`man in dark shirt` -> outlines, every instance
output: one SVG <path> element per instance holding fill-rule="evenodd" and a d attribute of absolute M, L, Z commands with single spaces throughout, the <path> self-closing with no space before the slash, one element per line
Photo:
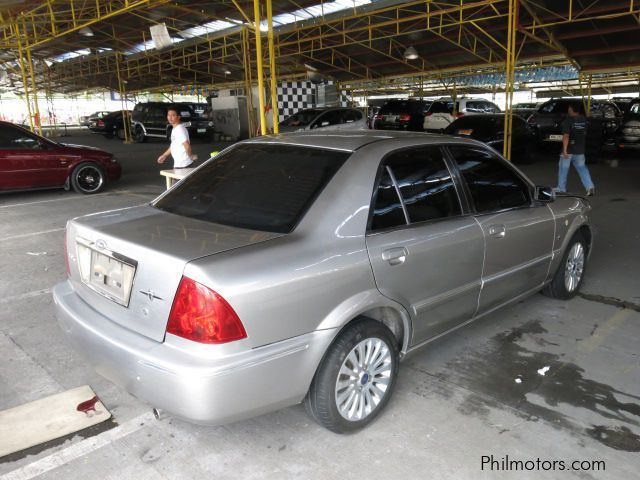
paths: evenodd
<path fill-rule="evenodd" d="M 558 186 L 556 191 L 561 192 L 566 192 L 567 177 L 571 162 L 576 169 L 583 185 L 586 190 L 586 195 L 591 196 L 595 194 L 595 188 L 586 165 L 585 154 L 585 147 L 587 132 L 587 120 L 583 113 L 582 102 L 576 102 L 569 105 L 568 110 L 568 115 L 562 124 L 562 129 L 563 137 L 562 144 L 563 146 L 559 164 Z"/>

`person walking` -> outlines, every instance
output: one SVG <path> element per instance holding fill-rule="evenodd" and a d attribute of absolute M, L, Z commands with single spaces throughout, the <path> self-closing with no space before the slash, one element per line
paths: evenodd
<path fill-rule="evenodd" d="M 583 107 L 581 102 L 574 102 L 569 105 L 568 110 L 568 115 L 562 124 L 562 132 L 563 136 L 562 145 L 562 151 L 559 162 L 559 167 L 557 192 L 566 192 L 566 186 L 569 169 L 572 162 L 576 170 L 586 191 L 586 196 L 591 196 L 595 195 L 595 187 L 586 164 L 585 153 L 585 148 L 587 133 L 587 120 L 583 113 Z"/>
<path fill-rule="evenodd" d="M 193 162 L 194 158 L 191 147 L 188 130 L 181 122 L 181 118 L 177 107 L 172 106 L 167 109 L 167 120 L 172 126 L 170 147 L 162 154 L 158 157 L 157 162 L 162 165 L 170 154 L 173 158 L 174 162 L 174 169 L 189 168 Z"/>

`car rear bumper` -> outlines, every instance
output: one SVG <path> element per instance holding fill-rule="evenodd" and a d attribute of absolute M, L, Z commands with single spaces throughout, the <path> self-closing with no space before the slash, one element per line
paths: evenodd
<path fill-rule="evenodd" d="M 231 355 L 214 357 L 214 345 L 205 356 L 200 347 L 189 353 L 179 346 L 156 342 L 115 324 L 94 309 L 77 295 L 69 282 L 65 281 L 54 287 L 53 296 L 59 325 L 75 347 L 100 374 L 137 397 L 170 414 L 194 423 L 212 425 L 226 423 L 254 416 L 298 403 L 304 398 L 319 363 L 336 333 L 334 329 L 318 331 L 265 346 Z"/>

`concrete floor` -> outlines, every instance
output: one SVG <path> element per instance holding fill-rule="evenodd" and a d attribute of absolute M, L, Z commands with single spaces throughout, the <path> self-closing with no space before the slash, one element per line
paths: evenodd
<path fill-rule="evenodd" d="M 636 478 L 640 465 L 640 301 L 637 277 L 639 265 L 640 158 L 627 158 L 614 169 L 605 163 L 590 166 L 597 188 L 591 216 L 598 234 L 581 296 L 565 303 L 537 295 L 447 336 L 403 364 L 394 397 L 381 417 L 364 431 L 352 436 L 337 436 L 312 423 L 300 405 L 236 424 L 212 428 L 194 426 L 171 418 L 155 421 L 147 406 L 94 373 L 68 345 L 54 319 L 50 288 L 65 277 L 63 242 L 65 220 L 76 216 L 143 203 L 164 190 L 155 160 L 166 144 L 159 142 L 131 146 L 85 133 L 64 139 L 70 143 L 91 144 L 114 152 L 124 165 L 124 179 L 97 196 L 83 196 L 59 190 L 0 195 L 0 358 L 0 410 L 89 383 L 113 414 L 114 421 L 97 429 L 0 459 L 0 480 L 42 478 L 158 479 L 162 478 L 273 479 L 426 478 L 449 479 L 494 478 L 560 478 L 607 479 Z M 523 472 L 482 469 L 483 455 L 497 460 L 552 461 L 605 461 L 605 471 Z M 522 168 L 538 184 L 554 184 L 556 164 L 553 158 L 540 158 L 536 164 Z M 193 147 L 202 159 L 217 146 L 200 144 Z M 576 173 L 571 172 L 570 189 L 580 191 Z M 536 371 L 549 366 L 545 377 Z"/>

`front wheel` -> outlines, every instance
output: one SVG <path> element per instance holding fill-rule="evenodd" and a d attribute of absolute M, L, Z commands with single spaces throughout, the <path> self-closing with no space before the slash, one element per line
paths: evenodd
<path fill-rule="evenodd" d="M 136 143 L 142 143 L 146 141 L 146 136 L 143 129 L 140 125 L 136 125 L 134 132 L 133 138 Z"/>
<path fill-rule="evenodd" d="M 369 424 L 383 409 L 390 399 L 396 382 L 399 360 L 399 354 L 396 339 L 390 330 L 382 323 L 368 319 L 362 319 L 346 327 L 329 348 L 318 369 L 305 399 L 305 406 L 308 412 L 319 424 L 336 433 L 345 433 L 355 431 Z"/>
<path fill-rule="evenodd" d="M 104 187 L 106 183 L 106 177 L 102 168 L 98 165 L 92 162 L 85 162 L 76 166 L 71 175 L 71 185 L 76 192 L 84 194 L 94 194 L 100 192 Z"/>
<path fill-rule="evenodd" d="M 559 266 L 550 284 L 545 287 L 541 293 L 552 298 L 567 300 L 574 297 L 578 292 L 582 284 L 587 256 L 588 246 L 583 233 L 577 232 L 573 237 L 570 242 Z"/>

